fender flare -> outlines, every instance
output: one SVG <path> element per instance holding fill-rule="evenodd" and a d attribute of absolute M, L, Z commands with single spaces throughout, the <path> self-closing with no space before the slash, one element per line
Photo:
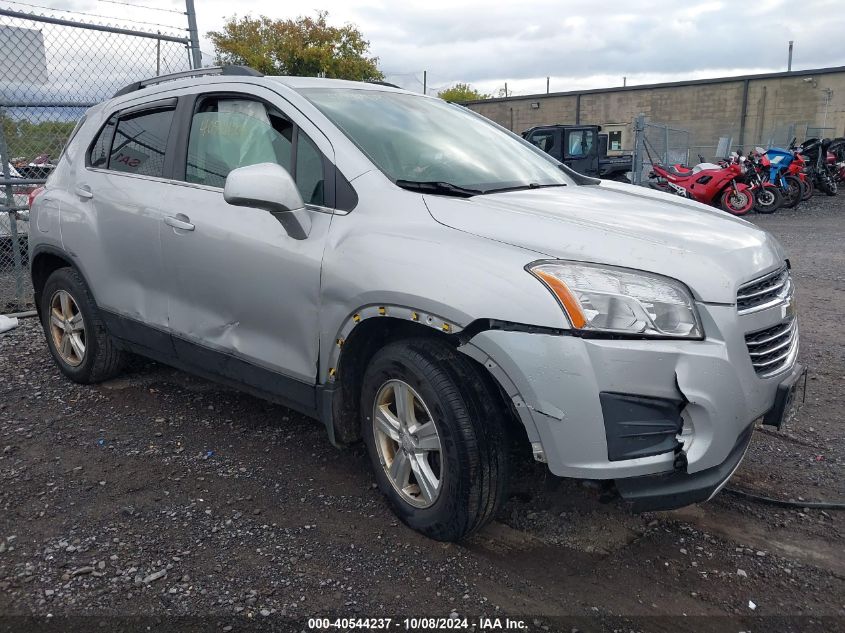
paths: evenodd
<path fill-rule="evenodd" d="M 464 329 L 453 321 L 438 315 L 411 307 L 382 303 L 380 304 L 370 304 L 360 307 L 348 315 L 343 321 L 334 338 L 334 342 L 325 366 L 325 375 L 319 376 L 324 384 L 334 384 L 343 346 L 357 325 L 366 320 L 376 318 L 389 317 L 419 324 L 447 334 L 455 334 L 460 332 Z"/>
<path fill-rule="evenodd" d="M 327 360 L 323 387 L 331 392 L 336 385 L 336 374 L 339 364 L 344 343 L 360 323 L 366 320 L 388 317 L 406 321 L 429 327 L 444 334 L 455 335 L 458 342 L 457 350 L 481 364 L 500 387 L 526 431 L 535 459 L 542 462 L 546 462 L 540 441 L 540 436 L 534 420 L 531 406 L 524 398 L 515 384 L 501 367 L 481 349 L 472 343 L 472 337 L 488 327 L 473 327 L 483 322 L 494 323 L 488 319 L 477 320 L 464 327 L 439 315 L 410 307 L 391 304 L 369 304 L 359 308 L 347 316 L 339 329 Z M 333 421 L 329 418 L 324 420 L 334 443 L 334 435 Z M 515 324 L 509 324 L 515 329 L 525 328 L 525 331 L 533 331 L 537 328 Z M 324 406 L 324 411 L 331 411 L 331 406 Z"/>
<path fill-rule="evenodd" d="M 93 300 L 95 305 L 97 305 L 96 298 L 88 281 L 87 276 L 75 257 L 67 251 L 55 246 L 48 244 L 38 244 L 30 253 L 29 261 L 30 279 L 32 279 L 34 265 L 40 255 L 51 255 L 66 261 L 82 278 Z M 40 302 L 36 301 L 35 306 L 40 318 Z M 34 283 L 33 290 L 35 291 Z"/>

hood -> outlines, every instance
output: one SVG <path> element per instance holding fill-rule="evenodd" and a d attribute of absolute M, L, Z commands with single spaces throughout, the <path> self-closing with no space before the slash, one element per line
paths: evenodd
<path fill-rule="evenodd" d="M 568 186 L 491 194 L 464 199 L 426 195 L 425 201 L 433 218 L 443 225 L 479 236 L 528 249 L 537 253 L 539 258 L 555 258 L 608 264 L 652 272 L 672 277 L 685 283 L 699 301 L 734 304 L 738 286 L 782 265 L 785 256 L 781 247 L 770 234 L 750 223 L 713 208 L 672 195 L 640 187 L 603 181 L 598 186 Z"/>

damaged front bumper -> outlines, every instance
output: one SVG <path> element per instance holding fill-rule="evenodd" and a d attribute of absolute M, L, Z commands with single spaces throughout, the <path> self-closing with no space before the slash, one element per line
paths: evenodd
<path fill-rule="evenodd" d="M 476 335 L 461 349 L 487 366 L 511 398 L 527 430 L 536 458 L 546 462 L 554 475 L 586 479 L 615 480 L 624 497 L 640 497 L 639 509 L 646 509 L 646 499 L 664 498 L 650 507 L 672 507 L 705 500 L 717 491 L 738 465 L 750 440 L 753 421 L 773 410 L 779 386 L 793 373 L 793 365 L 773 377 L 760 377 L 753 368 L 744 335 L 781 318 L 780 313 L 758 314 L 748 319 L 738 317 L 735 306 L 698 305 L 706 336 L 704 341 L 605 339 L 515 331 L 489 330 Z"/>

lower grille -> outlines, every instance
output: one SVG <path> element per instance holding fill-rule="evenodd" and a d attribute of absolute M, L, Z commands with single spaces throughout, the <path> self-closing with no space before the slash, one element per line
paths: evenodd
<path fill-rule="evenodd" d="M 798 336 L 797 319 L 792 318 L 775 326 L 744 335 L 751 361 L 756 373 L 762 377 L 772 376 L 791 366 L 797 354 L 798 344 Z"/>

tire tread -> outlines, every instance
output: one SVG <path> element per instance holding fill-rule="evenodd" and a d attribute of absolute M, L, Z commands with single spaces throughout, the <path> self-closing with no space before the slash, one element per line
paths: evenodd
<path fill-rule="evenodd" d="M 86 334 L 94 339 L 87 341 L 87 347 L 93 355 L 93 360 L 90 364 L 86 362 L 78 369 L 66 368 L 60 360 L 56 361 L 63 373 L 73 380 L 83 384 L 93 384 L 112 378 L 121 371 L 125 363 L 126 354 L 118 348 L 108 331 L 102 319 L 96 304 L 85 281 L 74 268 L 64 267 L 53 272 L 46 282 L 43 295 L 42 316 L 45 333 L 48 339 L 48 345 L 52 348 L 48 326 L 46 321 L 49 317 L 49 299 L 52 294 L 50 290 L 53 285 L 69 290 L 76 299 L 80 309 L 86 312 L 85 317 L 88 327 Z"/>
<path fill-rule="evenodd" d="M 444 341 L 432 338 L 418 338 L 391 343 L 381 350 L 373 360 L 379 357 L 398 358 L 416 368 L 427 378 L 443 404 L 451 410 L 460 440 L 460 477 L 465 477 L 469 484 L 466 488 L 466 499 L 457 500 L 455 510 L 438 521 L 421 527 L 414 526 L 427 536 L 440 540 L 457 541 L 473 533 L 490 521 L 506 497 L 508 470 L 507 438 L 502 400 L 492 379 L 484 370 Z M 368 411 L 368 405 L 362 402 L 362 412 Z"/>

